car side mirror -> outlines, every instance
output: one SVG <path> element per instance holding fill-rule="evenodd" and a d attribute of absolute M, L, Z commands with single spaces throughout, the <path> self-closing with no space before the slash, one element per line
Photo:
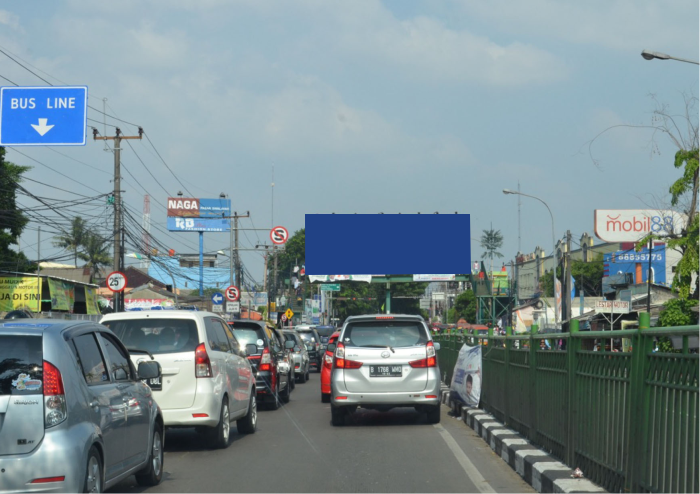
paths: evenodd
<path fill-rule="evenodd" d="M 138 369 L 137 371 L 139 379 L 151 379 L 160 377 L 162 373 L 161 365 L 156 361 L 141 361 L 138 365 Z"/>
<path fill-rule="evenodd" d="M 327 345 L 326 350 L 327 351 L 332 353 L 334 352 L 336 348 L 336 344 L 335 343 L 331 343 Z"/>
<path fill-rule="evenodd" d="M 435 349 L 435 351 L 439 351 L 441 346 L 439 342 L 433 342 L 433 345 Z"/>
<path fill-rule="evenodd" d="M 257 346 L 254 344 L 246 344 L 244 350 L 246 354 L 246 356 L 249 355 L 253 355 L 257 353 Z"/>
<path fill-rule="evenodd" d="M 285 348 L 288 349 L 293 349 L 295 345 L 293 341 L 287 340 L 285 343 Z"/>

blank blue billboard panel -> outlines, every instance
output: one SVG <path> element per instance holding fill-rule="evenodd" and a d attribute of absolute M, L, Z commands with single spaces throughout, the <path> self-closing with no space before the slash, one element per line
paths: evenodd
<path fill-rule="evenodd" d="M 306 275 L 355 274 L 400 275 L 444 273 L 461 274 L 471 273 L 470 238 L 470 214 L 306 214 L 305 221 Z"/>

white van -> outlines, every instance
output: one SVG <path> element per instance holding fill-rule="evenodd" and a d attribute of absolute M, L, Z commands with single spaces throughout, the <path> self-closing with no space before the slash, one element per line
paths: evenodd
<path fill-rule="evenodd" d="M 129 350 L 134 363 L 152 358 L 159 362 L 162 368 L 162 378 L 148 382 L 163 413 L 165 427 L 196 427 L 204 433 L 213 448 L 225 448 L 229 445 L 230 423 L 236 419 L 239 433 L 255 433 L 257 418 L 255 377 L 247 358 L 246 349 L 242 348 L 224 320 L 216 314 L 196 311 L 140 311 L 108 314 L 100 322 L 115 333 Z"/>

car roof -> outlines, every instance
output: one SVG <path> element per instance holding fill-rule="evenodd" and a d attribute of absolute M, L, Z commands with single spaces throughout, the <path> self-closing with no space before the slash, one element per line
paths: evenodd
<path fill-rule="evenodd" d="M 206 317 L 211 317 L 213 316 L 222 319 L 220 315 L 211 312 L 197 311 L 165 310 L 167 311 L 131 311 L 107 314 L 100 320 L 103 321 L 128 320 L 137 319 L 146 319 L 150 318 L 157 319 L 193 319 L 200 320 Z"/>
<path fill-rule="evenodd" d="M 367 320 L 386 319 L 390 318 L 399 319 L 406 319 L 420 321 L 424 321 L 423 317 L 419 315 L 411 314 L 367 314 L 365 315 L 349 316 L 345 322 L 349 322 L 359 320 Z"/>
<path fill-rule="evenodd" d="M 83 325 L 94 325 L 98 324 L 89 321 L 48 319 L 12 319 L 0 322 L 0 333 L 25 333 L 29 334 L 39 332 L 61 332 L 65 330 Z"/>

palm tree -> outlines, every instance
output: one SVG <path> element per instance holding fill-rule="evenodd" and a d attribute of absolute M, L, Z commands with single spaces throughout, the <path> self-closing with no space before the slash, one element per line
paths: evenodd
<path fill-rule="evenodd" d="M 503 241 L 503 237 L 500 230 L 494 230 L 491 226 L 491 230 L 484 230 L 481 239 L 481 246 L 486 251 L 482 254 L 482 258 L 489 258 L 491 261 L 491 272 L 493 269 L 493 260 L 494 256 L 501 258 L 504 256 L 497 250 L 502 246 Z"/>
<path fill-rule="evenodd" d="M 77 254 L 82 260 L 86 261 L 86 266 L 90 268 L 90 277 L 89 282 L 92 283 L 94 278 L 99 272 L 101 268 L 111 265 L 112 259 L 109 255 L 109 248 L 107 240 L 98 234 L 88 231 L 82 244 L 84 251 Z"/>
<path fill-rule="evenodd" d="M 74 252 L 74 262 L 77 268 L 78 250 L 83 244 L 86 239 L 86 236 L 88 232 L 85 221 L 79 216 L 72 219 L 70 230 L 56 237 L 53 243 L 54 246 L 71 250 Z"/>

